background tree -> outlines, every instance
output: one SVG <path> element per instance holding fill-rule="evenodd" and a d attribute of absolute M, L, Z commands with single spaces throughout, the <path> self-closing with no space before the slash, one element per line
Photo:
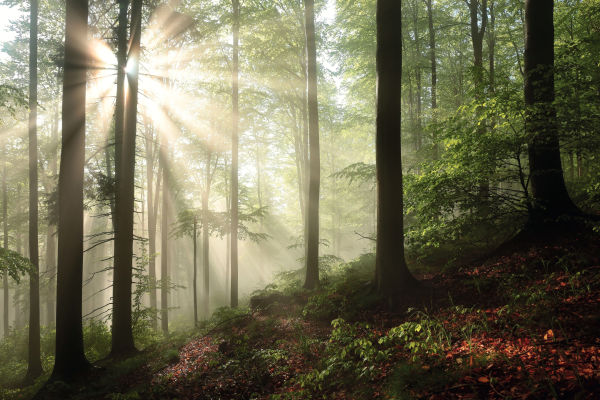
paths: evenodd
<path fill-rule="evenodd" d="M 319 251 L 319 202 L 320 180 L 319 122 L 317 88 L 317 69 L 314 6 L 314 0 L 304 0 L 305 14 L 306 44 L 307 64 L 307 93 L 308 115 L 308 144 L 309 148 L 308 199 L 306 218 L 306 271 L 305 288 L 314 289 L 319 283 L 318 255 Z"/>
<path fill-rule="evenodd" d="M 29 300 L 29 337 L 28 368 L 25 381 L 30 384 L 43 372 L 41 363 L 40 344 L 40 314 L 39 269 L 38 224 L 38 152 L 37 129 L 37 95 L 38 87 L 37 83 L 38 21 L 38 0 L 30 0 L 29 73 L 30 77 L 29 84 L 29 256 L 32 266 L 30 273 Z"/>

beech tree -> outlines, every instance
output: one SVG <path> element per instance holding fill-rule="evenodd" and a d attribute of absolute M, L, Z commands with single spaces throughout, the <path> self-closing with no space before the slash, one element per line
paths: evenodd
<path fill-rule="evenodd" d="M 112 355 L 117 356 L 128 354 L 135 351 L 132 327 L 132 296 L 134 213 L 135 144 L 137 119 L 138 84 L 141 32 L 142 0 L 133 0 L 131 10 L 130 41 L 130 47 L 127 57 L 127 79 L 128 85 L 125 104 L 123 137 L 117 144 L 120 148 L 119 172 L 116 176 L 116 220 L 119 221 L 115 235 L 115 264 L 113 300 Z"/>
<path fill-rule="evenodd" d="M 376 58 L 377 80 L 376 152 L 377 202 L 377 234 L 375 282 L 379 293 L 390 300 L 411 288 L 416 281 L 407 268 L 404 251 L 403 196 L 402 164 L 401 157 L 401 81 L 402 59 L 401 3 L 395 0 L 378 0 L 376 17 L 377 25 L 377 49 Z"/>
<path fill-rule="evenodd" d="M 90 365 L 84 354 L 82 322 L 83 219 L 83 178 L 85 155 L 85 130 L 86 76 L 89 53 L 87 39 L 88 1 L 66 0 L 66 7 L 63 92 L 62 113 L 62 146 L 58 189 L 59 195 L 58 246 L 57 281 L 56 346 L 54 367 L 51 379 L 69 381 L 88 370 Z"/>
<path fill-rule="evenodd" d="M 304 0 L 305 14 L 306 47 L 307 61 L 308 132 L 309 164 L 308 200 L 306 216 L 306 276 L 304 286 L 310 290 L 319 285 L 319 268 L 318 264 L 319 248 L 319 205 L 320 171 L 319 124 L 317 89 L 317 72 L 314 0 Z"/>
<path fill-rule="evenodd" d="M 38 0 L 30 0 L 29 69 L 29 187 L 29 256 L 32 267 L 30 272 L 29 299 L 29 337 L 28 368 L 25 379 L 25 383 L 31 383 L 43 372 L 41 363 L 40 344 L 40 304 L 39 281 L 38 217 L 38 178 L 37 109 L 37 95 L 38 87 L 37 83 L 38 21 Z"/>
<path fill-rule="evenodd" d="M 560 148 L 556 116 L 554 82 L 554 3 L 541 0 L 527 0 L 525 4 L 525 42 L 524 65 L 525 78 L 524 87 L 526 110 L 526 129 L 529 139 L 528 147 L 530 176 L 533 204 L 530 217 L 534 225 L 548 218 L 552 219 L 562 215 L 579 212 L 568 194 L 564 179 L 560 155 Z"/>

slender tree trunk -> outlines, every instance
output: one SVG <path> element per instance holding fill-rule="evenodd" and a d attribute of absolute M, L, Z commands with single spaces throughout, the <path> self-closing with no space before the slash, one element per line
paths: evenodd
<path fill-rule="evenodd" d="M 487 0 L 468 0 L 470 16 L 470 26 L 474 60 L 474 70 L 475 100 L 481 105 L 484 101 L 484 78 L 483 55 L 483 43 L 488 20 L 487 7 Z M 489 197 L 489 181 L 484 176 L 484 180 L 479 184 L 479 195 L 485 202 Z M 483 136 L 485 133 L 486 126 L 478 121 L 477 126 L 477 131 L 479 136 Z M 478 118 L 483 111 L 480 107 L 476 117 Z"/>
<path fill-rule="evenodd" d="M 526 131 L 531 139 L 528 148 L 533 201 L 533 214 L 530 219 L 535 223 L 545 219 L 552 218 L 565 214 L 578 212 L 567 191 L 564 180 L 560 156 L 558 129 L 554 104 L 554 43 L 553 2 L 541 0 L 526 0 L 525 7 L 525 86 L 524 90 L 526 107 Z"/>
<path fill-rule="evenodd" d="M 239 209 L 238 192 L 238 144 L 239 140 L 238 136 L 239 114 L 239 85 L 238 80 L 239 76 L 239 25 L 240 11 L 239 0 L 232 0 L 233 16 L 233 60 L 232 83 L 232 156 L 231 179 L 231 236 L 230 240 L 231 268 L 231 284 L 230 303 L 231 307 L 238 307 L 238 232 L 239 218 L 238 213 Z M 205 230 L 205 248 L 206 258 L 208 257 L 208 248 L 207 227 L 205 222 L 203 226 Z M 205 261 L 205 278 L 208 279 L 208 258 Z M 208 290 L 208 281 L 205 281 L 205 290 Z M 207 165 L 207 171 L 210 171 L 210 161 Z M 208 184 L 206 188 L 208 198 Z"/>
<path fill-rule="evenodd" d="M 46 273 L 48 277 L 48 292 L 46 308 L 47 317 L 47 324 L 51 325 L 55 323 L 55 307 L 56 289 L 55 285 L 56 267 L 56 238 L 57 230 L 54 221 L 48 221 L 48 229 L 46 255 Z M 52 142 L 53 154 L 51 155 L 50 166 L 52 177 L 58 176 L 58 161 L 59 131 L 58 133 L 59 123 L 58 101 L 55 106 L 55 110 L 52 131 Z"/>
<path fill-rule="evenodd" d="M 422 82 L 421 59 L 422 56 L 421 51 L 421 44 L 419 28 L 418 11 L 418 0 L 415 0 L 413 10 L 414 37 L 416 62 L 415 69 L 416 91 L 416 108 L 415 141 L 415 150 L 418 151 L 422 148 Z"/>
<path fill-rule="evenodd" d="M 194 326 L 198 326 L 197 298 L 197 217 L 198 216 L 194 215 L 193 230 L 193 296 Z"/>
<path fill-rule="evenodd" d="M 317 69 L 314 4 L 314 0 L 304 0 L 305 14 L 307 61 L 307 82 L 308 104 L 309 150 L 309 182 L 307 216 L 306 268 L 306 277 L 304 285 L 307 289 L 312 289 L 319 285 L 319 270 L 318 266 L 319 244 L 319 203 L 320 169 L 319 126 L 317 90 Z"/>
<path fill-rule="evenodd" d="M 378 292 L 390 300 L 410 288 L 415 280 L 408 270 L 404 255 L 403 208 L 403 192 L 401 150 L 401 80 L 402 60 L 401 43 L 402 39 L 401 28 L 401 3 L 395 0 L 377 0 L 377 53 L 376 57 L 377 75 L 376 159 L 378 196 L 377 223 L 376 266 L 375 280 Z"/>
<path fill-rule="evenodd" d="M 43 371 L 41 363 L 40 334 L 40 304 L 39 281 L 38 217 L 38 178 L 37 163 L 38 159 L 37 140 L 37 53 L 38 45 L 37 41 L 38 31 L 38 0 L 30 0 L 30 27 L 29 50 L 29 133 L 29 257 L 32 267 L 30 271 L 29 302 L 29 335 L 28 358 L 28 368 L 25 379 L 26 384 L 33 383 L 34 379 L 40 376 Z"/>
<path fill-rule="evenodd" d="M 142 0 L 133 0 L 131 9 L 130 48 L 128 57 L 129 69 L 127 75 L 128 89 L 126 95 L 124 119 L 125 124 L 121 143 L 119 175 L 117 175 L 116 218 L 119 222 L 115 234 L 115 262 L 113 292 L 113 310 L 112 343 L 111 356 L 121 356 L 135 352 L 132 327 L 132 291 L 134 212 L 135 190 L 135 144 L 137 121 L 138 82 L 140 49 L 142 6 Z"/>
<path fill-rule="evenodd" d="M 205 187 L 202 196 L 202 207 L 203 221 L 202 225 L 203 233 L 203 243 L 202 247 L 203 255 L 203 314 L 205 319 L 209 318 L 210 308 L 210 272 L 209 247 L 210 243 L 209 230 L 209 213 L 208 206 L 210 193 L 211 179 L 211 165 L 212 151 L 208 149 L 205 174 Z M 234 289 L 232 285 L 232 294 Z"/>
<path fill-rule="evenodd" d="M 168 335 L 168 292 L 169 288 L 168 265 L 168 243 L 169 217 L 168 217 L 170 205 L 169 204 L 169 190 L 170 186 L 169 179 L 168 165 L 167 161 L 169 148 L 168 135 L 163 136 L 161 164 L 163 164 L 162 169 L 163 188 L 162 195 L 161 236 L 161 327 L 164 335 Z"/>
<path fill-rule="evenodd" d="M 156 279 L 156 215 L 154 196 L 153 190 L 154 190 L 153 182 L 154 178 L 154 148 L 153 143 L 154 136 L 151 129 L 147 129 L 145 137 L 146 163 L 147 187 L 148 229 L 149 261 L 148 271 L 150 288 L 150 306 L 152 310 L 157 310 Z M 155 330 L 157 329 L 157 321 L 156 316 L 153 311 L 152 316 L 152 325 Z"/>
<path fill-rule="evenodd" d="M 82 319 L 83 221 L 83 181 L 85 145 L 86 66 L 88 61 L 87 27 L 88 1 L 66 0 L 66 21 L 62 113 L 62 147 L 59 180 L 59 212 L 58 235 L 56 342 L 55 362 L 51 380 L 70 381 L 87 371 L 90 365 L 84 354 L 83 342 Z"/>
<path fill-rule="evenodd" d="M 489 86 L 491 94 L 495 93 L 495 50 L 496 40 L 495 23 L 496 17 L 495 13 L 494 0 L 490 0 L 489 11 L 490 16 L 489 17 L 488 41 L 489 67 Z"/>
<path fill-rule="evenodd" d="M 7 184 L 7 169 L 6 152 L 3 148 L 3 158 L 2 196 L 3 236 L 3 248 L 8 250 L 8 207 Z M 9 291 L 8 274 L 6 269 L 3 274 L 3 317 L 4 337 L 9 336 Z"/>
<path fill-rule="evenodd" d="M 431 98 L 432 120 L 435 123 L 437 115 L 436 116 L 437 108 L 437 71 L 436 48 L 435 33 L 433 21 L 433 17 L 432 0 L 426 0 L 428 18 L 429 38 L 430 57 L 431 69 Z M 437 142 L 437 138 L 434 131 L 433 138 L 433 153 L 434 159 L 439 159 L 439 146 Z"/>

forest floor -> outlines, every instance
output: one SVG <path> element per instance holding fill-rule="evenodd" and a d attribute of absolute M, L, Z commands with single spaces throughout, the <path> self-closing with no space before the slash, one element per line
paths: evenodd
<path fill-rule="evenodd" d="M 435 275 L 419 276 L 433 291 L 434 295 L 417 300 L 400 312 L 392 313 L 372 294 L 369 283 L 371 259 L 367 256 L 325 276 L 324 283 L 318 292 L 266 290 L 253 299 L 256 310 L 221 310 L 200 333 L 191 339 L 180 338 L 158 344 L 130 360 L 106 364 L 104 370 L 79 389 L 54 388 L 58 394 L 65 389 L 71 398 L 114 399 L 401 399 L 417 398 L 440 399 L 492 398 L 496 399 L 597 398 L 600 388 L 600 240 L 575 238 L 553 245 L 540 246 L 493 258 L 484 263 L 457 268 Z"/>

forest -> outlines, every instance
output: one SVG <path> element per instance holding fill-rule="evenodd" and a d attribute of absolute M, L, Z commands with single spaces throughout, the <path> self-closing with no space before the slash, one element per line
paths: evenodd
<path fill-rule="evenodd" d="M 0 399 L 581 399 L 595 399 L 600 389 L 600 0 L 0 0 L 0 336 Z"/>

